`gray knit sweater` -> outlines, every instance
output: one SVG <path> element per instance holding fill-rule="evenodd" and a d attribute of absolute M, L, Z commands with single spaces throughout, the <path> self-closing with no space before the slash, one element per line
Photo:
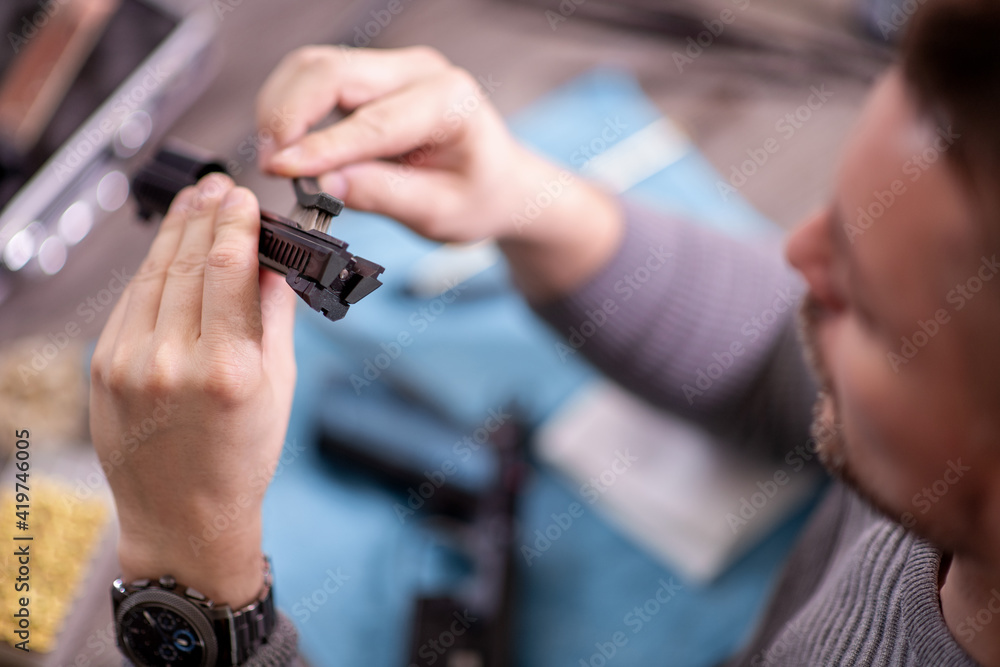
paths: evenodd
<path fill-rule="evenodd" d="M 568 298 L 535 309 L 561 334 L 580 326 L 595 309 L 613 304 L 614 313 L 579 349 L 602 371 L 653 404 L 686 415 L 736 443 L 779 458 L 807 442 L 811 409 L 816 393 L 795 335 L 795 308 L 786 308 L 789 290 L 798 295 L 802 288 L 781 259 L 778 248 L 752 247 L 698 227 L 663 218 L 629 206 L 625 239 L 613 260 L 593 280 Z M 789 560 L 753 640 L 728 664 L 757 666 L 900 665 L 935 667 L 976 665 L 947 630 L 941 611 L 937 585 L 941 551 L 875 512 L 843 485 L 835 483 L 811 520 Z M 647 262 L 652 250 L 673 256 L 643 284 Z M 741 343 L 743 351 L 724 369 L 732 344 Z"/>
<path fill-rule="evenodd" d="M 535 308 L 557 331 L 569 337 L 600 310 L 611 313 L 601 326 L 583 328 L 593 334 L 575 347 L 606 374 L 654 405 L 683 414 L 733 442 L 779 459 L 807 442 L 809 421 L 816 390 L 802 358 L 794 327 L 795 304 L 803 288 L 781 260 L 777 245 L 754 247 L 704 229 L 628 206 L 625 239 L 611 262 L 585 286 L 569 297 Z M 755 666 L 902 665 L 937 667 L 976 665 L 947 630 L 940 608 L 937 583 L 941 551 L 869 509 L 854 493 L 835 483 L 808 525 L 788 563 L 753 640 L 730 664 Z M 249 666 L 272 665 L 295 642 L 293 625 L 284 622 L 275 633 L 267 660 L 250 660 Z"/>

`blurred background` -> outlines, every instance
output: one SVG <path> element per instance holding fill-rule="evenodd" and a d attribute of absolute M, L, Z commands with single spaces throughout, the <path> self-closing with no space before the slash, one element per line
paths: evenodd
<path fill-rule="evenodd" d="M 748 238 L 774 239 L 823 202 L 831 187 L 841 147 L 872 83 L 893 60 L 892 47 L 913 8 L 910 0 L 257 0 L 20 0 L 3 4 L 0 62 L 0 423 L 5 434 L 31 429 L 32 470 L 39 475 L 33 527 L 39 547 L 37 653 L 10 651 L 10 628 L 0 628 L 0 664 L 116 665 L 108 588 L 115 572 L 113 510 L 86 432 L 86 362 L 105 317 L 155 235 L 155 224 L 138 222 L 129 178 L 166 141 L 218 159 L 271 210 L 286 213 L 294 201 L 288 182 L 258 173 L 253 105 L 258 87 L 287 52 L 306 43 L 384 48 L 429 44 L 472 73 L 523 141 L 553 159 L 662 210 Z M 288 441 L 266 505 L 265 547 L 275 561 L 278 605 L 299 625 L 303 654 L 315 665 L 472 665 L 637 664 L 710 665 L 727 656 L 747 634 L 823 480 L 805 471 L 759 507 L 738 513 L 786 464 L 722 456 L 727 447 L 607 385 L 581 360 L 560 355 L 554 337 L 519 303 L 493 246 L 441 247 L 419 240 L 386 220 L 346 212 L 330 230 L 355 252 L 386 267 L 385 286 L 335 324 L 304 308 L 296 333 L 300 378 Z M 473 605 L 483 618 L 448 650 L 427 649 L 452 611 Z M 13 488 L 12 437 L 0 439 L 4 495 Z M 11 602 L 11 560 L 0 571 L 0 603 Z M 640 471 L 614 464 L 626 445 L 643 461 Z M 405 332 L 417 341 L 396 356 L 386 349 Z M 733 529 L 734 514 L 750 525 Z"/>

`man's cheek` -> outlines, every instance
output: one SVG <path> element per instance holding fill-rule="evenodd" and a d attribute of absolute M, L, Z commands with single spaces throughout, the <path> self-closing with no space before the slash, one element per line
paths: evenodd
<path fill-rule="evenodd" d="M 914 419 L 913 413 L 900 413 L 895 404 L 891 379 L 869 367 L 857 369 L 856 373 L 846 381 L 843 387 L 840 417 L 849 461 L 854 476 L 868 494 L 880 500 L 887 509 L 898 515 L 908 507 L 912 491 L 914 456 L 911 430 L 920 421 Z"/>
<path fill-rule="evenodd" d="M 877 460 L 892 461 L 900 455 L 890 434 L 893 429 L 889 423 L 893 418 L 886 399 L 891 396 L 893 380 L 891 371 L 880 356 L 877 346 L 868 344 L 856 337 L 845 344 L 852 350 L 841 365 L 842 377 L 838 390 L 842 426 L 845 438 L 853 454 L 859 459 L 859 463 Z"/>

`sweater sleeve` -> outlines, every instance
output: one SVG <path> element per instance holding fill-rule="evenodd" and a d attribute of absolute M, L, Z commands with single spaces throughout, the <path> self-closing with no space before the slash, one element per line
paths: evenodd
<path fill-rule="evenodd" d="M 626 230 L 614 258 L 578 291 L 552 302 L 532 306 L 567 342 L 558 348 L 561 355 L 582 354 L 607 376 L 654 405 L 678 413 L 725 438 L 767 455 L 778 456 L 806 442 L 816 388 L 798 343 L 796 314 L 804 285 L 783 261 L 778 246 L 742 242 L 711 230 L 625 203 Z"/>

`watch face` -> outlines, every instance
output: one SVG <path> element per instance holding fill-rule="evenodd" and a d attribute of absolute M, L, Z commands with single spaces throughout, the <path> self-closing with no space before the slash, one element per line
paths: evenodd
<path fill-rule="evenodd" d="M 146 603 L 138 605 L 125 613 L 121 621 L 121 636 L 133 656 L 144 665 L 159 667 L 200 667 L 204 664 L 206 653 L 204 638 L 200 636 L 194 626 L 179 613 L 164 606 Z"/>

